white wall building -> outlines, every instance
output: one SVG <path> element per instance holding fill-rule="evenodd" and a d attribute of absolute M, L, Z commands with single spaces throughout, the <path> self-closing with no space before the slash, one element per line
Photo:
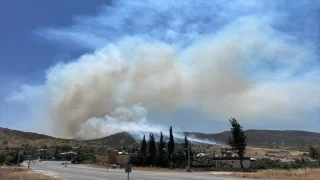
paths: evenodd
<path fill-rule="evenodd" d="M 240 158 L 238 157 L 217 157 L 213 160 L 214 162 L 216 167 L 224 167 L 237 168 L 241 168 L 240 162 Z M 251 164 L 250 157 L 244 157 L 243 160 L 243 167 L 245 168 L 249 168 Z"/>

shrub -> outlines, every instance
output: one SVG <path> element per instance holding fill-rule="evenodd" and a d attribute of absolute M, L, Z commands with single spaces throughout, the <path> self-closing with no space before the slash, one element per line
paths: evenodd
<path fill-rule="evenodd" d="M 0 165 L 2 165 L 5 161 L 6 158 L 4 153 L 0 153 Z"/>
<path fill-rule="evenodd" d="M 214 160 L 212 158 L 204 157 L 198 157 L 193 160 L 191 165 L 193 166 L 191 167 L 204 168 L 211 167 L 215 166 Z"/>
<path fill-rule="evenodd" d="M 291 169 L 310 168 L 314 168 L 318 166 L 308 160 L 303 159 L 305 158 L 299 159 L 295 159 L 295 161 L 293 162 L 285 163 L 287 162 L 282 162 L 279 160 L 275 160 L 268 158 L 263 158 L 252 162 L 251 164 L 251 168 L 256 169 Z"/>

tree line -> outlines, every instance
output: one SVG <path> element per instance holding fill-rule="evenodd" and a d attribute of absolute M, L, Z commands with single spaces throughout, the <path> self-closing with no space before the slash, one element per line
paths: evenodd
<path fill-rule="evenodd" d="M 165 141 L 162 132 L 160 132 L 160 137 L 157 143 L 153 133 L 150 133 L 147 141 L 145 135 L 143 136 L 137 156 L 131 157 L 130 163 L 137 166 L 167 167 L 171 168 L 178 167 L 186 167 L 188 164 L 188 157 L 191 166 L 203 167 L 207 167 L 212 166 L 211 160 L 207 158 L 196 158 L 190 142 L 186 135 L 184 138 L 184 144 L 179 144 L 175 143 L 173 134 L 172 130 L 172 126 L 170 126 L 169 131 L 169 138 L 168 142 Z M 243 168 L 243 159 L 246 152 L 247 140 L 247 136 L 245 135 L 242 127 L 234 117 L 229 120 L 231 126 L 231 130 L 232 136 L 225 142 L 231 146 L 234 152 L 237 153 L 240 159 L 240 164 Z"/>
<path fill-rule="evenodd" d="M 97 162 L 96 153 L 93 148 L 78 147 L 77 149 L 73 151 L 73 149 L 70 145 L 62 144 L 55 147 L 48 147 L 45 145 L 41 146 L 41 149 L 34 147 L 30 146 L 22 148 L 7 148 L 0 152 L 0 165 L 16 165 L 18 162 L 18 152 L 20 155 L 19 161 L 23 163 L 23 160 L 34 160 L 38 159 L 45 160 L 53 160 L 70 161 L 73 163 L 93 163 Z M 72 151 L 75 153 L 66 153 Z"/>
<path fill-rule="evenodd" d="M 172 130 L 172 126 L 170 126 L 169 131 L 169 139 L 167 143 L 162 132 L 160 132 L 160 136 L 158 141 L 156 142 L 154 134 L 150 133 L 147 141 L 145 135 L 143 137 L 139 148 L 136 156 L 131 157 L 130 163 L 136 166 L 143 166 L 164 167 L 168 167 L 172 168 L 177 167 L 183 167 L 187 166 L 188 162 L 188 148 L 189 152 L 190 159 L 192 162 L 194 153 L 191 148 L 190 142 L 186 136 L 185 136 L 183 144 L 175 144 L 174 138 Z"/>

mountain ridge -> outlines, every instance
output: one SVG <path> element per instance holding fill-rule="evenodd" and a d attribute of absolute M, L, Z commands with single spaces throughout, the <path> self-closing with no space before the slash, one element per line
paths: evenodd
<path fill-rule="evenodd" d="M 140 140 L 134 137 L 128 132 L 120 132 L 108 136 L 95 139 L 87 140 L 64 139 L 37 133 L 14 130 L 0 127 L 0 148 L 7 145 L 16 146 L 22 146 L 27 143 L 30 143 L 36 146 L 43 144 L 53 145 L 61 142 L 73 145 L 94 146 L 98 147 L 102 146 L 111 147 L 137 146 Z M 320 133 L 298 130 L 278 130 L 256 129 L 249 129 L 244 131 L 248 138 L 248 146 L 252 147 L 267 148 L 292 149 L 299 149 L 306 150 L 309 145 L 320 144 Z M 219 133 L 186 132 L 178 132 L 188 136 L 189 137 L 194 137 L 198 139 L 213 141 L 223 146 L 230 135 L 231 137 L 231 131 L 224 131 Z M 148 139 L 148 135 L 145 131 L 146 139 Z"/>

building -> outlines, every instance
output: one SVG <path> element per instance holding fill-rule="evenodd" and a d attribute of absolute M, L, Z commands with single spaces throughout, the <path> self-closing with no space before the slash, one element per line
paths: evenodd
<path fill-rule="evenodd" d="M 216 156 L 212 153 L 199 153 L 195 156 L 200 157 L 213 157 Z"/>
<path fill-rule="evenodd" d="M 116 164 L 120 165 L 127 164 L 129 161 L 131 156 L 135 155 L 135 153 L 119 152 L 116 150 L 111 151 L 108 155 L 108 158 L 107 163 L 110 164 Z"/>
<path fill-rule="evenodd" d="M 37 149 L 36 151 L 38 152 L 47 151 L 49 150 L 47 149 Z"/>
<path fill-rule="evenodd" d="M 231 168 L 241 168 L 240 162 L 240 158 L 238 157 L 217 157 L 213 159 L 213 163 L 215 164 L 215 167 L 219 167 L 224 168 L 222 167 Z M 249 168 L 251 164 L 251 158 L 249 157 L 244 157 L 243 160 L 243 167 L 245 168 Z"/>
<path fill-rule="evenodd" d="M 64 152 L 59 154 L 64 155 L 73 154 L 73 155 L 78 153 L 71 151 L 68 152 Z"/>
<path fill-rule="evenodd" d="M 113 150 L 108 154 L 108 158 L 107 163 L 110 164 L 117 164 L 117 159 L 118 151 L 117 150 Z"/>
<path fill-rule="evenodd" d="M 127 164 L 129 162 L 130 158 L 130 157 L 133 155 L 129 153 L 119 152 L 117 156 L 117 164 L 122 165 Z"/>
<path fill-rule="evenodd" d="M 95 155 L 96 157 L 97 162 L 101 163 L 105 163 L 108 162 L 108 154 L 107 154 L 101 153 L 103 154 L 97 154 Z"/>
<path fill-rule="evenodd" d="M 223 148 L 222 150 L 221 148 L 221 154 L 209 153 L 199 153 L 197 154 L 197 158 L 203 158 L 203 157 L 211 159 L 211 164 L 212 162 L 213 167 L 220 168 L 241 168 L 240 161 L 240 159 L 237 154 L 235 154 L 232 150 L 227 148 Z M 244 157 L 243 160 L 243 167 L 245 168 L 249 168 L 251 164 L 251 161 L 255 160 L 249 157 Z"/>

